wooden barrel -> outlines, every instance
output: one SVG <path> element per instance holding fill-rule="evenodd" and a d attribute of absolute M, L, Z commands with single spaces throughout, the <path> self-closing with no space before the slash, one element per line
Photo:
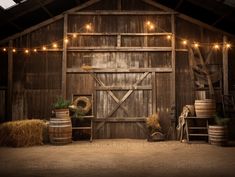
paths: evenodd
<path fill-rule="evenodd" d="M 56 118 L 62 118 L 63 119 L 65 117 L 69 117 L 69 109 L 57 109 L 53 110 L 55 111 Z"/>
<path fill-rule="evenodd" d="M 209 143 L 214 145 L 225 146 L 227 144 L 228 138 L 228 130 L 227 126 L 221 126 L 216 125 L 212 126 L 209 126 L 208 134 L 209 136 Z"/>
<path fill-rule="evenodd" d="M 195 100 L 195 108 L 196 116 L 199 117 L 211 117 L 215 115 L 216 113 L 216 104 L 214 100 L 212 99 L 205 99 L 203 100 Z"/>
<path fill-rule="evenodd" d="M 52 144 L 59 145 L 67 144 L 72 142 L 72 127 L 70 117 L 64 117 L 62 118 L 51 118 L 49 124 L 49 133 L 50 141 Z"/>

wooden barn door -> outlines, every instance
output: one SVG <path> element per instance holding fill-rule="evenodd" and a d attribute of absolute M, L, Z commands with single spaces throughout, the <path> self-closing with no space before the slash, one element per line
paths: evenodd
<path fill-rule="evenodd" d="M 143 139 L 145 135 L 145 127 L 143 124 L 146 117 L 152 113 L 152 81 L 151 72 L 147 71 L 141 71 L 141 69 L 134 72 L 128 72 L 120 70 L 116 72 L 98 73 L 95 74 L 96 82 L 95 93 L 96 111 L 97 124 L 95 132 L 104 131 L 109 134 L 110 137 L 121 138 L 139 138 L 134 136 L 141 136 Z M 111 128 L 115 126 L 115 129 Z"/>

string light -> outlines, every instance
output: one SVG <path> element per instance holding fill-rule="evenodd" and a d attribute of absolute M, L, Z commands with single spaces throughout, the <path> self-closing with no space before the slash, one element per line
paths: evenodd
<path fill-rule="evenodd" d="M 88 24 L 84 27 L 88 30 L 91 30 L 91 24 Z"/>
<path fill-rule="evenodd" d="M 188 41 L 187 43 L 187 40 L 183 40 L 182 43 L 183 45 L 187 45 Z"/>
<path fill-rule="evenodd" d="M 226 48 L 229 48 L 227 49 L 231 48 L 231 44 L 226 44 Z"/>
<path fill-rule="evenodd" d="M 233 46 L 229 43 L 225 43 L 223 46 L 222 42 L 214 44 L 208 43 L 200 43 L 200 46 L 198 42 L 194 42 L 192 45 L 192 47 L 196 48 L 200 47 L 201 46 L 209 46 L 216 50 L 220 49 L 222 47 L 229 49 Z M 4 52 L 6 52 L 9 50 L 13 52 L 22 51 L 27 54 L 32 50 L 33 52 L 37 52 L 40 47 L 40 46 L 33 49 L 23 49 L 23 50 L 19 48 L 13 48 L 13 49 L 6 47 L 2 48 L 3 53 Z M 55 49 L 58 48 L 58 44 L 55 42 L 59 42 L 57 41 L 50 44 L 46 44 L 41 48 L 43 52 L 44 51 L 48 50 L 46 46 L 50 46 Z M 69 43 L 69 40 L 77 38 L 78 34 L 79 33 L 74 32 L 72 35 L 65 38 L 64 41 L 65 44 Z M 148 30 L 152 30 L 155 29 L 155 24 L 150 21 L 146 21 L 146 23 L 145 24 Z M 185 45 L 191 44 L 189 40 L 187 39 L 183 39 L 180 37 L 178 37 L 176 36 L 177 39 L 181 40 L 182 45 L 187 46 Z M 87 30 L 91 30 L 92 28 L 92 24 L 90 23 L 88 23 L 86 24 L 85 25 L 81 27 L 86 29 Z M 172 35 L 174 34 L 169 34 L 171 35 L 166 35 L 166 39 L 168 40 L 172 39 Z M 165 32 L 163 29 L 159 28 L 161 31 Z"/>
<path fill-rule="evenodd" d="M 53 48 L 57 48 L 58 47 L 56 43 L 53 43 Z"/>
<path fill-rule="evenodd" d="M 213 48 L 217 50 L 219 49 L 219 45 L 218 44 L 214 44 Z"/>
<path fill-rule="evenodd" d="M 29 52 L 29 50 L 27 49 L 25 49 L 25 53 L 28 54 Z"/>
<path fill-rule="evenodd" d="M 198 48 L 199 46 L 199 44 L 197 43 L 195 43 L 193 44 L 194 48 Z"/>
<path fill-rule="evenodd" d="M 150 23 L 152 22 L 148 21 L 146 23 L 148 26 L 152 24 Z"/>
<path fill-rule="evenodd" d="M 65 37 L 64 41 L 66 44 L 70 41 L 66 38 Z"/>
<path fill-rule="evenodd" d="M 155 28 L 154 24 L 149 21 L 147 21 L 146 24 L 149 30 L 153 30 Z"/>
<path fill-rule="evenodd" d="M 44 51 L 48 50 L 47 49 L 46 46 L 43 46 L 42 49 Z"/>
<path fill-rule="evenodd" d="M 153 30 L 155 28 L 154 25 L 151 24 L 149 27 L 150 30 Z"/>
<path fill-rule="evenodd" d="M 169 35 L 167 35 L 167 39 L 170 40 L 171 38 L 171 36 Z"/>

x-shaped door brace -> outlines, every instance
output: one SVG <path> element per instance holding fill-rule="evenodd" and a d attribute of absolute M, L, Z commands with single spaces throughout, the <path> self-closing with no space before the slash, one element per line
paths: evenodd
<path fill-rule="evenodd" d="M 106 90 L 108 94 L 112 97 L 117 104 L 118 104 L 120 100 L 115 96 L 111 90 Z M 98 78 L 93 74 L 90 73 L 91 75 L 96 81 L 100 86 L 105 86 L 103 87 L 107 86 Z M 128 111 L 127 110 L 124 106 L 120 105 L 120 106 L 124 111 L 128 116 Z"/>
<path fill-rule="evenodd" d="M 111 90 L 106 90 L 108 94 L 112 97 L 117 104 L 112 111 L 109 112 L 105 117 L 103 122 L 99 124 L 99 126 L 97 128 L 95 133 L 98 132 L 101 127 L 106 123 L 107 119 L 115 113 L 120 106 L 128 116 L 128 111 L 126 109 L 122 104 L 133 92 L 138 85 L 139 84 L 143 81 L 143 80 L 149 73 L 150 72 L 145 72 L 134 84 L 132 88 L 128 91 L 127 92 L 120 100 L 115 96 Z M 93 74 L 95 73 L 90 72 L 89 73 L 96 81 L 100 86 L 105 86 L 105 85 L 100 79 L 96 77 L 97 76 Z"/>

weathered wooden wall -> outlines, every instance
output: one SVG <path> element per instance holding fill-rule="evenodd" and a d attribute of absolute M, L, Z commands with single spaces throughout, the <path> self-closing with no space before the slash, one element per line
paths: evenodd
<path fill-rule="evenodd" d="M 6 113 L 6 102 L 7 96 L 6 98 L 7 92 L 7 70 L 8 72 L 7 67 L 8 67 L 7 58 L 8 57 L 7 52 L 2 53 L 1 51 L 0 56 L 0 122 L 6 121 L 7 116 Z"/>
<path fill-rule="evenodd" d="M 159 111 L 164 132 L 167 132 L 170 126 L 171 92 L 171 73 L 149 73 L 138 86 L 148 86 L 152 89 L 139 89 L 134 91 L 125 101 L 122 105 L 127 111 L 121 108 L 111 114 L 113 109 L 117 104 L 106 91 L 102 89 L 96 81 L 88 73 L 81 71 L 75 71 L 83 65 L 89 65 L 95 68 L 103 69 L 104 72 L 92 73 L 105 84 L 120 101 L 128 91 L 127 87 L 132 87 L 145 72 L 139 70 L 147 68 L 151 69 L 160 68 L 166 68 L 168 69 L 172 67 L 171 48 L 171 40 L 167 40 L 166 35 L 159 33 L 171 33 L 171 15 L 145 15 L 115 14 L 109 15 L 83 14 L 79 14 L 68 15 L 68 34 L 78 33 L 78 37 L 68 44 L 67 65 L 69 72 L 67 75 L 67 97 L 79 93 L 93 93 L 95 96 L 95 106 L 96 126 L 105 119 L 107 118 L 107 122 L 96 134 L 96 138 L 145 138 L 146 136 L 143 130 L 144 124 L 143 120 L 155 110 Z M 101 3 L 91 8 L 97 10 L 110 9 L 114 8 L 112 4 Z M 147 19 L 157 26 L 153 31 L 148 31 L 146 24 Z M 92 31 L 87 31 L 84 27 L 87 23 L 91 23 L 92 27 Z M 128 9 L 128 7 L 134 7 L 122 3 L 122 9 Z M 150 36 L 137 34 L 146 34 L 147 32 L 154 33 Z M 153 47 L 163 48 L 159 51 Z M 113 86 L 117 86 L 115 90 L 111 90 Z M 132 71 L 131 68 L 135 68 L 136 72 Z M 118 8 L 116 3 L 115 10 Z M 144 6 L 136 5 L 141 8 Z M 124 68 L 126 71 L 121 72 Z M 137 8 L 134 10 L 141 10 Z M 86 32 L 90 33 L 88 36 Z M 151 7 L 150 10 L 155 8 Z"/>
<path fill-rule="evenodd" d="M 35 53 L 31 50 L 29 54 L 24 53 L 24 49 L 33 48 L 47 44 L 51 44 L 53 41 L 57 41 L 62 39 L 63 30 L 63 21 L 57 21 L 34 32 L 25 35 L 20 38 L 15 39 L 13 43 L 14 47 L 22 49 L 23 51 L 19 51 L 13 54 L 13 79 L 12 91 L 13 89 L 12 98 L 12 118 L 13 120 L 29 118 L 36 118 L 49 119 L 51 112 L 51 105 L 55 100 L 57 96 L 61 95 L 61 66 L 62 52 L 45 52 L 39 51 Z"/>
<path fill-rule="evenodd" d="M 57 96 L 64 95 L 69 99 L 75 94 L 94 94 L 94 114 L 96 118 L 95 128 L 99 127 L 103 121 L 107 119 L 105 123 L 95 134 L 96 138 L 147 138 L 144 129 L 144 119 L 155 111 L 159 112 L 162 128 L 168 139 L 172 136 L 174 127 L 172 120 L 176 120 L 185 104 L 193 104 L 197 95 L 190 75 L 189 58 L 188 50 L 181 43 L 183 38 L 207 44 L 223 40 L 223 34 L 209 30 L 199 25 L 194 24 L 182 19 L 176 13 L 164 12 L 158 8 L 140 1 L 130 0 L 118 0 L 114 1 L 104 0 L 78 12 L 72 12 L 65 16 L 64 20 L 59 20 L 13 40 L 13 47 L 24 49 L 50 44 L 56 40 L 59 45 L 58 49 L 26 54 L 22 52 L 13 53 L 12 102 L 12 119 L 34 118 L 49 119 L 51 112 L 51 105 L 55 100 Z M 213 51 L 212 57 L 209 64 L 214 66 L 222 67 L 222 50 Z M 120 101 L 128 91 L 134 92 L 114 111 L 113 110 L 117 104 L 106 90 L 110 90 Z M 93 75 L 82 69 L 83 64 L 95 67 Z M 148 30 L 146 24 L 147 20 L 156 25 L 152 31 Z M 202 54 L 206 56 L 210 47 L 203 47 Z M 0 116 L 6 106 L 1 99 Z M 138 85 L 134 85 L 145 73 L 146 75 Z M 91 24 L 91 31 L 84 28 L 87 23 Z M 219 99 L 223 88 L 215 92 Z M 66 46 L 63 42 L 66 36 L 70 40 Z M 230 70 L 229 77 L 234 78 L 234 72 Z M 100 85 L 94 78 L 98 78 L 104 85 Z M 4 98 L 6 93 L 0 92 L 0 98 Z M 165 37 L 170 34 L 172 38 L 170 40 Z M 77 38 L 73 38 L 72 34 L 77 34 Z M 230 63 L 234 64 L 234 60 L 229 59 Z M 108 12 L 104 10 L 113 10 Z"/>
<path fill-rule="evenodd" d="M 200 95 L 205 95 L 202 93 L 206 93 L 206 98 L 208 95 L 208 89 L 200 91 L 196 89 L 191 76 L 189 62 L 189 54 L 187 48 L 182 44 L 182 40 L 189 40 L 192 42 L 198 42 L 201 46 L 200 51 L 201 49 L 202 54 L 205 58 L 213 46 L 215 44 L 223 41 L 223 34 L 209 30 L 201 26 L 192 23 L 177 17 L 176 24 L 176 36 L 179 38 L 176 42 L 176 47 L 178 50 L 176 54 L 176 89 L 177 97 L 176 95 L 177 109 L 177 116 L 179 116 L 181 112 L 184 105 L 190 104 L 194 104 L 194 100 L 199 98 Z M 208 64 L 211 68 L 215 68 L 214 71 L 218 69 L 222 69 L 223 67 L 222 47 L 218 50 L 213 50 L 211 58 Z M 215 92 L 216 92 L 215 96 L 218 103 L 221 104 L 221 95 L 223 92 L 223 87 L 218 88 L 218 83 L 215 88 L 216 88 Z"/>

